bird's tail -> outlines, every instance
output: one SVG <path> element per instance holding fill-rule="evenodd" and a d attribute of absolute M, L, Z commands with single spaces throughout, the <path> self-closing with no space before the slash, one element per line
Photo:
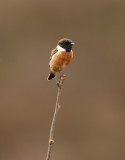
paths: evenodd
<path fill-rule="evenodd" d="M 55 76 L 55 74 L 51 72 L 50 71 L 49 77 L 48 75 L 47 80 L 50 80 L 54 78 Z"/>

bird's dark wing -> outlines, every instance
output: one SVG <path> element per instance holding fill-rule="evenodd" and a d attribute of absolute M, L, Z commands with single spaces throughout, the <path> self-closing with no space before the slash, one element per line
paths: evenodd
<path fill-rule="evenodd" d="M 57 48 L 56 48 L 52 50 L 50 58 L 51 59 L 54 54 L 58 52 Z"/>

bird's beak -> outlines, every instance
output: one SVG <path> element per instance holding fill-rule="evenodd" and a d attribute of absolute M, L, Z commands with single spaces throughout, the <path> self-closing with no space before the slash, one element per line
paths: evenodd
<path fill-rule="evenodd" d="M 71 45 L 74 45 L 76 43 L 72 42 Z"/>

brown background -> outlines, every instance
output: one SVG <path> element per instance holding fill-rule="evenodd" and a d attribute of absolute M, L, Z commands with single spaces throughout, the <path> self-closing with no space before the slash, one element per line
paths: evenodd
<path fill-rule="evenodd" d="M 65 0 L 61 1 L 55 0 L 18 0 L 20 1 L 13 0 L 9 1 L 1 0 L 0 3 L 0 160 L 45 160 L 47 149 L 50 126 L 54 110 L 57 91 L 55 81 L 48 82 L 46 78 L 49 72 L 48 62 L 51 50 L 55 47 L 59 39 L 66 37 L 72 39 L 76 44 L 74 47 L 74 58 L 70 66 L 66 69 L 65 73 L 67 77 L 64 84 L 61 99 L 61 108 L 56 126 L 55 139 L 56 142 L 53 147 L 51 160 L 124 160 L 125 158 L 125 2 L 121 0 L 76 0 Z"/>

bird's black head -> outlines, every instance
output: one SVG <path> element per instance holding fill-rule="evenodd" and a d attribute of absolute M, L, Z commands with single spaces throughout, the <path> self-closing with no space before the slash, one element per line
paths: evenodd
<path fill-rule="evenodd" d="M 59 46 L 66 50 L 66 52 L 70 52 L 72 48 L 73 43 L 74 44 L 76 43 L 74 43 L 69 39 L 63 38 L 65 39 L 61 39 L 58 43 Z"/>

